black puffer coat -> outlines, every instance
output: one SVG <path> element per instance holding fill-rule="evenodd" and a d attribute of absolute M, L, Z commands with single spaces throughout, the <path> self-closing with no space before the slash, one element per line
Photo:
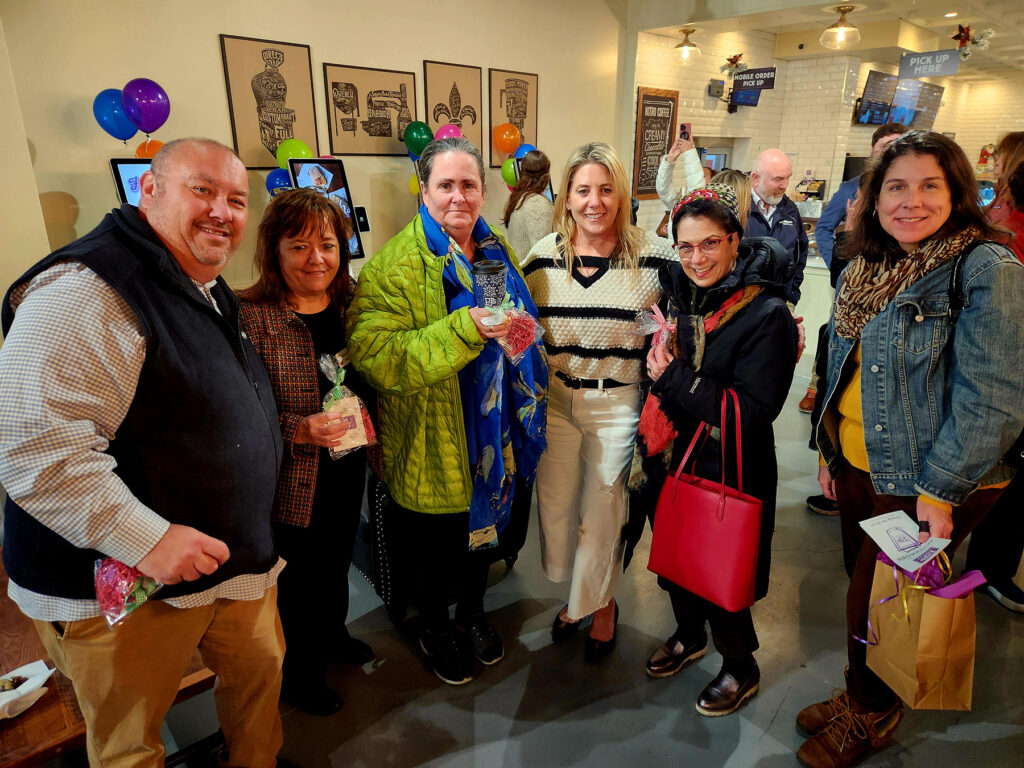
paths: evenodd
<path fill-rule="evenodd" d="M 706 335 L 702 366 L 695 372 L 687 360 L 677 357 L 653 385 L 651 391 L 661 399 L 661 407 L 679 433 L 672 450 L 671 468 L 674 472 L 701 420 L 720 428 L 721 399 L 726 387 L 736 391 L 740 404 L 744 491 L 763 501 L 763 514 L 756 589 L 757 600 L 767 594 L 777 486 L 777 467 L 772 424 L 782 410 L 792 381 L 797 357 L 797 328 L 783 297 L 793 268 L 788 255 L 773 238 L 749 238 L 742 241 L 736 268 L 717 285 L 707 290 L 696 289 L 678 264 L 663 269 L 660 275 L 669 310 L 676 316 L 706 315 L 717 310 L 728 297 L 747 285 L 760 285 L 764 289 L 734 316 Z M 646 478 L 642 488 L 631 495 L 631 528 L 645 517 L 652 518 L 658 494 L 667 473 L 662 459 L 656 456 L 644 462 Z M 720 443 L 709 439 L 697 461 L 696 475 L 719 481 L 721 474 Z M 731 400 L 726 423 L 726 483 L 737 488 L 733 418 Z M 687 323 L 679 322 L 678 348 L 685 350 L 694 348 Z"/>

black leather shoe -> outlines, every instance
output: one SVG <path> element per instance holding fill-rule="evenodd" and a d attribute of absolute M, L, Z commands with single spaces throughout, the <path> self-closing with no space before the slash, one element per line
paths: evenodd
<path fill-rule="evenodd" d="M 698 713 L 711 717 L 725 716 L 734 712 L 747 700 L 758 693 L 760 674 L 755 660 L 752 670 L 745 680 L 738 680 L 723 669 L 702 691 L 696 703 L 696 709 Z"/>
<path fill-rule="evenodd" d="M 589 635 L 585 639 L 584 657 L 588 662 L 595 663 L 600 661 L 610 654 L 615 645 L 617 635 L 613 634 L 612 638 L 606 641 L 598 640 Z M 614 624 L 616 631 L 619 615 L 619 608 L 616 602 L 614 614 Z"/>
<path fill-rule="evenodd" d="M 325 716 L 338 712 L 343 707 L 343 699 L 322 680 L 317 682 L 309 682 L 301 684 L 292 684 L 286 683 L 282 686 L 281 698 L 302 711 L 312 715 Z"/>
<path fill-rule="evenodd" d="M 689 664 L 706 655 L 707 649 L 707 634 L 702 632 L 700 639 L 692 644 L 685 645 L 673 635 L 649 657 L 645 667 L 647 675 L 652 678 L 665 678 L 676 674 Z"/>
<path fill-rule="evenodd" d="M 563 612 L 569 607 L 567 605 L 556 614 L 552 625 L 551 632 L 552 641 L 558 643 L 574 634 L 579 630 L 583 623 L 583 619 L 576 621 L 564 621 L 560 618 Z"/>

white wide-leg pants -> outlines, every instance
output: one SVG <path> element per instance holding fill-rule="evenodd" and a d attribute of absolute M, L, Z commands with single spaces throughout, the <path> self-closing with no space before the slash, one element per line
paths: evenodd
<path fill-rule="evenodd" d="M 612 598 L 621 570 L 623 548 L 622 531 L 628 512 L 627 482 L 637 431 L 641 404 L 639 389 L 636 385 L 606 389 L 570 389 L 558 377 L 552 376 L 549 391 L 547 447 L 539 462 L 537 481 L 542 566 L 547 577 L 556 582 L 571 581 L 567 618 L 578 620 L 605 606 Z"/>

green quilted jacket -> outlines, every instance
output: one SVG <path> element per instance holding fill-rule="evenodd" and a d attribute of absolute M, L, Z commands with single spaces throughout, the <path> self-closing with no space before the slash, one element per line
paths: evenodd
<path fill-rule="evenodd" d="M 479 355 L 485 345 L 465 307 L 449 315 L 442 282 L 443 262 L 429 251 L 419 215 L 390 241 L 362 268 L 353 300 L 348 309 L 348 351 L 357 370 L 379 392 L 380 434 L 384 464 L 383 478 L 393 499 L 404 508 L 425 513 L 451 513 L 467 511 L 471 502 L 472 483 L 457 373 Z M 518 262 L 505 240 L 495 233 L 505 246 L 518 270 Z"/>

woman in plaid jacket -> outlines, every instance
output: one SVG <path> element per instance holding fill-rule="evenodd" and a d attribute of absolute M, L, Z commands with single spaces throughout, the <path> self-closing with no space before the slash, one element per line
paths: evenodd
<path fill-rule="evenodd" d="M 241 323 L 267 368 L 278 409 L 285 448 L 274 507 L 275 542 L 288 564 L 279 581 L 279 609 L 288 649 L 284 663 L 282 697 L 311 714 L 329 715 L 342 707 L 342 700 L 325 682 L 326 660 L 362 664 L 374 659 L 370 646 L 350 636 L 344 624 L 348 607 L 348 575 L 365 483 L 366 451 L 358 450 L 332 461 L 328 450 L 346 431 L 345 423 L 321 413 L 322 398 L 333 384 L 318 371 L 317 359 L 327 353 L 345 367 L 344 383 L 372 407 L 373 393 L 347 363 L 344 317 L 350 292 L 346 246 L 351 234 L 351 224 L 333 200 L 310 189 L 295 189 L 275 196 L 266 210 L 258 232 L 255 260 L 260 275 L 255 285 L 241 293 Z"/>

